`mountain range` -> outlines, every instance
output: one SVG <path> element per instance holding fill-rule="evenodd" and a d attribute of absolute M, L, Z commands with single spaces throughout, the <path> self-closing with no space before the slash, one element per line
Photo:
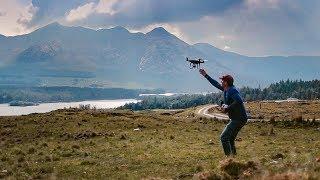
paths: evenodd
<path fill-rule="evenodd" d="M 301 79 L 306 80 L 319 79 L 320 56 L 284 56 L 250 57 L 219 49 L 209 44 L 201 43 L 191 45 L 178 38 L 160 26 L 147 33 L 132 33 L 120 26 L 109 29 L 103 29 L 95 30 L 82 27 L 72 27 L 64 26 L 58 23 L 53 23 L 24 35 L 8 37 L 0 35 L 0 85 L 43 86 L 58 86 L 104 87 L 147 88 L 160 88 L 169 91 L 188 92 L 211 91 L 215 90 L 199 74 L 196 69 L 190 69 L 185 57 L 207 59 L 203 66 L 212 77 L 216 78 L 224 74 L 233 74 L 237 86 L 249 86 L 253 87 L 264 86 L 276 81 L 288 79 Z"/>

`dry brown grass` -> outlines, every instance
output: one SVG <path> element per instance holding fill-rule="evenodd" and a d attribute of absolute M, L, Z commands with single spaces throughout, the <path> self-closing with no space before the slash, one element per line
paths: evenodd
<path fill-rule="evenodd" d="M 258 119 L 263 117 L 263 119 L 270 119 L 273 117 L 277 120 L 289 120 L 310 119 L 320 119 L 320 101 L 307 101 L 305 102 L 254 102 L 250 102 L 246 103 L 246 106 L 248 110 L 253 118 Z M 260 109 L 260 105 L 261 103 L 261 107 Z"/>
<path fill-rule="evenodd" d="M 279 120 L 292 120 L 296 121 L 309 120 L 313 120 L 320 119 L 320 102 L 319 100 L 317 101 L 295 102 L 262 102 L 258 101 L 245 103 L 247 110 L 250 114 L 252 119 Z M 219 111 L 215 108 L 211 108 L 208 113 L 222 113 Z"/>

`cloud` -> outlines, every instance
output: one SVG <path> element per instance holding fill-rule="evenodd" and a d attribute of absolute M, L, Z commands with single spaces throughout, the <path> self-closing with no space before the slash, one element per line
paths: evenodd
<path fill-rule="evenodd" d="M 246 0 L 245 2 L 247 7 L 262 8 L 269 7 L 273 8 L 277 8 L 278 6 L 281 2 L 280 0 Z"/>
<path fill-rule="evenodd" d="M 39 9 L 35 7 L 30 3 L 29 5 L 25 7 L 25 11 L 28 13 L 20 14 L 20 16 L 17 20 L 16 22 L 21 25 L 23 26 L 27 26 L 27 24 L 31 21 L 33 17 L 36 13 L 38 10 Z"/>
<path fill-rule="evenodd" d="M 117 4 L 118 0 L 100 0 L 97 6 L 96 7 L 96 12 L 102 14 L 107 14 L 112 15 L 116 13 L 117 12 L 114 8 L 115 5 Z"/>
<path fill-rule="evenodd" d="M 72 22 L 70 21 L 75 21 L 80 20 L 86 18 L 95 11 L 94 3 L 89 3 L 82 6 L 79 6 L 78 8 L 71 10 L 68 14 L 66 18 L 66 20 Z"/>
<path fill-rule="evenodd" d="M 33 7 L 33 6 L 30 1 L 26 1 L 22 3 L 20 1 L 16 0 L 2 0 L 0 3 L 0 12 L 2 12 L 0 18 L 0 34 L 3 34 L 8 36 L 20 34 L 24 34 L 29 32 L 33 29 L 29 29 L 25 27 L 25 24 L 31 21 L 33 17 L 37 10 L 37 8 Z"/>
<path fill-rule="evenodd" d="M 94 26 L 98 24 L 111 26 L 118 25 L 129 26 L 137 28 L 145 26 L 152 24 L 161 23 L 172 23 L 180 21 L 184 21 L 195 20 L 200 18 L 205 15 L 210 15 L 222 13 L 227 9 L 233 6 L 241 4 L 244 0 L 223 0 L 219 1 L 205 0 L 195 2 L 194 0 L 177 0 L 173 1 L 169 0 L 156 1 L 152 0 L 101 0 L 95 3 L 96 5 L 95 11 L 91 11 L 91 22 L 85 21 L 87 25 L 90 24 Z M 69 12 L 76 10 L 80 7 L 78 7 Z"/>
<path fill-rule="evenodd" d="M 34 17 L 33 17 L 32 21 L 29 22 L 29 27 L 43 25 L 45 25 L 53 21 L 59 21 L 63 18 L 64 18 L 65 14 L 70 11 L 70 10 L 78 7 L 91 2 L 94 3 L 98 2 L 98 0 L 32 0 L 32 2 L 33 6 L 37 8 L 38 10 Z"/>
<path fill-rule="evenodd" d="M 65 25 L 70 25 L 83 26 L 93 28 L 106 28 L 116 26 L 123 26 L 132 31 L 137 31 L 146 32 L 157 26 L 163 26 L 173 34 L 189 43 L 207 42 L 219 48 L 228 50 L 251 56 L 278 55 L 320 55 L 319 47 L 320 45 L 320 25 L 318 21 L 320 18 L 320 1 L 316 0 L 303 1 L 297 0 L 202 0 L 200 1 L 190 0 L 77 0 L 0 0 L 0 33 L 8 35 L 21 34 L 25 33 L 54 21 L 58 21 Z"/>
<path fill-rule="evenodd" d="M 184 30 L 184 34 L 188 35 L 189 39 L 194 43 L 199 42 L 206 42 L 224 50 L 226 43 L 230 48 L 228 50 L 251 56 L 284 55 L 320 55 L 319 47 L 320 45 L 320 26 L 316 19 L 320 17 L 318 9 L 320 9 L 320 2 L 315 0 L 307 1 L 311 3 L 307 3 L 296 0 L 283 0 L 279 1 L 273 0 L 262 1 L 258 0 L 247 0 L 240 6 L 229 9 L 218 16 L 213 15 L 202 17 L 200 20 L 177 23 L 177 27 Z M 204 27 L 199 29 L 198 27 Z"/>
<path fill-rule="evenodd" d="M 2 13 L 0 10 L 0 16 L 5 16 L 7 13 L 3 11 Z"/>
<path fill-rule="evenodd" d="M 70 10 L 70 11 L 71 12 L 67 13 L 66 20 L 69 22 L 78 21 L 84 19 L 85 19 L 89 16 L 95 13 L 99 14 L 103 14 L 112 15 L 116 13 L 112 6 L 118 1 L 116 0 L 100 0 L 99 3 L 96 4 L 92 2 L 90 3 L 88 3 L 82 6 L 80 6 L 75 9 Z"/>

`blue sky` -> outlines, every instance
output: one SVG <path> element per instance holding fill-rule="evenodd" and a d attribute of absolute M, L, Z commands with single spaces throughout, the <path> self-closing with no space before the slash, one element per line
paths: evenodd
<path fill-rule="evenodd" d="M 57 21 L 64 25 L 73 26 L 83 26 L 95 29 L 102 28 L 108 28 L 119 25 L 125 27 L 133 32 L 139 31 L 143 32 L 147 32 L 158 26 L 163 26 L 169 31 L 185 41 L 191 44 L 199 42 L 206 42 L 224 50 L 231 51 L 246 55 L 255 56 L 278 55 L 320 55 L 320 24 L 318 23 L 320 18 L 320 1 L 316 0 L 309 0 L 307 1 L 297 0 L 178 0 L 59 0 L 0 0 L 0 33 L 9 36 L 28 33 L 53 21 Z"/>

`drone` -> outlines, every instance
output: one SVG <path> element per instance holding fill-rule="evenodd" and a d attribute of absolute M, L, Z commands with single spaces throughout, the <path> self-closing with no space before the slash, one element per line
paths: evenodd
<path fill-rule="evenodd" d="M 190 62 L 190 69 L 196 68 L 200 68 L 200 64 L 205 62 L 207 60 L 200 59 L 202 58 L 196 59 L 189 59 L 187 56 L 186 61 Z"/>

